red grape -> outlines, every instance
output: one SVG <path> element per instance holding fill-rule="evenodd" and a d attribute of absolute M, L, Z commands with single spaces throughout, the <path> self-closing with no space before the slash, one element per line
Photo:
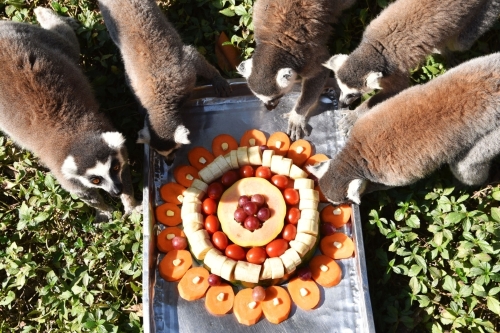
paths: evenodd
<path fill-rule="evenodd" d="M 222 178 L 221 176 L 221 181 L 224 186 L 229 187 L 235 183 L 240 178 L 238 172 L 237 172 L 234 170 L 230 170 L 223 174 Z"/>
<path fill-rule="evenodd" d="M 238 200 L 238 205 L 239 207 L 243 207 L 244 205 L 245 204 L 250 201 L 250 198 L 248 196 L 244 195 L 242 196 L 240 196 Z"/>
<path fill-rule="evenodd" d="M 258 207 L 263 207 L 261 206 L 265 203 L 265 199 L 263 195 L 259 194 L 255 194 L 251 196 L 250 201 L 256 203 Z"/>
<path fill-rule="evenodd" d="M 257 218 L 261 221 L 263 222 L 269 219 L 271 215 L 270 209 L 266 207 L 263 207 L 262 209 L 261 207 L 257 213 Z"/>
<path fill-rule="evenodd" d="M 259 148 L 262 153 L 264 150 L 268 150 L 270 148 L 266 145 L 260 145 Z"/>
<path fill-rule="evenodd" d="M 186 238 L 181 236 L 174 236 L 176 237 L 172 238 L 172 247 L 177 250 L 183 250 L 187 247 L 188 243 Z"/>
<path fill-rule="evenodd" d="M 248 216 L 244 210 L 242 209 L 244 208 L 238 208 L 235 210 L 234 217 L 235 221 L 240 222 L 238 223 L 243 223 Z"/>
<path fill-rule="evenodd" d="M 207 279 L 208 284 L 211 286 L 219 286 L 221 284 L 221 280 L 219 276 L 214 274 L 210 274 Z"/>
<path fill-rule="evenodd" d="M 253 288 L 252 293 L 252 299 L 257 302 L 260 302 L 264 300 L 266 296 L 266 294 L 265 289 L 261 286 L 257 286 Z"/>
<path fill-rule="evenodd" d="M 246 203 L 243 206 L 243 210 L 249 215 L 253 215 L 257 213 L 258 209 L 258 207 L 256 203 L 251 201 Z"/>
<path fill-rule="evenodd" d="M 311 271 L 309 266 L 306 266 L 302 267 L 297 270 L 297 274 L 299 278 L 300 279 L 304 281 L 309 280 L 311 279 L 312 275 Z"/>
<path fill-rule="evenodd" d="M 253 231 L 259 228 L 260 226 L 260 222 L 258 218 L 254 216 L 249 216 L 245 219 L 244 223 L 244 227 L 249 230 L 252 231 Z"/>
<path fill-rule="evenodd" d="M 210 184 L 207 189 L 207 193 L 208 197 L 213 199 L 215 200 L 219 200 L 222 195 L 224 191 L 224 188 L 222 184 L 218 182 L 214 182 Z"/>
<path fill-rule="evenodd" d="M 321 223 L 320 228 L 320 234 L 323 236 L 328 236 L 336 232 L 336 228 L 330 223 Z"/>

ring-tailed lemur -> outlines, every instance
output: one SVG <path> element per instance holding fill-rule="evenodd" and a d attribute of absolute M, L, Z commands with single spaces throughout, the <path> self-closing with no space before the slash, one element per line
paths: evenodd
<path fill-rule="evenodd" d="M 254 34 L 257 45 L 252 58 L 242 62 L 238 67 L 240 74 L 247 79 L 249 88 L 265 105 L 268 110 L 272 110 L 278 105 L 280 98 L 290 91 L 298 75 L 302 78 L 301 94 L 291 112 L 287 114 L 288 120 L 288 133 L 293 140 L 308 134 L 306 119 L 308 113 L 315 107 L 330 72 L 321 65 L 330 57 L 326 45 L 332 29 L 331 24 L 336 22 L 342 11 L 352 5 L 356 0 L 257 0 L 255 4 L 253 14 Z"/>
<path fill-rule="evenodd" d="M 375 105 L 409 86 L 409 71 L 421 63 L 426 56 L 434 52 L 463 51 L 469 49 L 475 41 L 497 21 L 500 13 L 500 0 L 397 0 L 382 11 L 378 17 L 371 21 L 365 30 L 360 45 L 349 55 L 340 54 L 331 57 L 325 66 L 333 70 L 342 93 L 339 100 L 339 107 L 344 108 L 359 98 L 362 94 L 381 89 L 376 95 L 370 98 L 353 111 L 347 111 L 345 117 L 339 122 L 339 128 L 347 133 L 357 117 Z"/>
<path fill-rule="evenodd" d="M 124 63 L 129 85 L 146 111 L 146 125 L 139 133 L 137 142 L 148 144 L 166 159 L 169 164 L 173 161 L 174 153 L 181 145 L 190 143 L 188 136 L 189 130 L 183 125 L 180 114 L 181 107 L 189 97 L 196 83 L 196 76 L 199 75 L 211 80 L 214 87 L 219 94 L 226 95 L 230 92 L 230 85 L 224 80 L 216 69 L 208 63 L 205 59 L 194 47 L 184 45 L 178 33 L 163 14 L 154 0 L 99 0 L 99 6 L 107 28 L 111 37 L 120 50 Z"/>
<path fill-rule="evenodd" d="M 38 7 L 34 11 L 42 27 L 30 24 L 5 21 L 0 21 L 0 129 L 19 145 L 33 152 L 51 171 L 64 189 L 79 196 L 84 202 L 97 209 L 97 216 L 99 220 L 110 218 L 113 209 L 105 203 L 98 190 L 102 189 L 115 196 L 120 196 L 127 214 L 140 207 L 135 201 L 128 163 L 124 137 L 114 129 L 111 123 L 99 110 L 99 106 L 92 92 L 90 84 L 77 63 L 79 55 L 79 45 L 75 34 L 67 18 L 58 17 L 51 9 Z"/>
<path fill-rule="evenodd" d="M 356 121 L 344 148 L 332 159 L 312 167 L 308 170 L 319 178 L 319 185 L 326 198 L 335 204 L 349 200 L 359 204 L 361 194 L 384 188 L 408 185 L 426 176 L 444 164 L 449 164 L 453 173 L 458 180 L 467 185 L 479 185 L 487 180 L 492 159 L 500 153 L 500 52 L 468 61 L 425 84 L 411 87 L 375 106 Z"/>

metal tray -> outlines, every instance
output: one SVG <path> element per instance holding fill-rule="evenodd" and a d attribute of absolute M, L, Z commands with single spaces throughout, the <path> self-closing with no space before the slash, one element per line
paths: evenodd
<path fill-rule="evenodd" d="M 178 296 L 177 282 L 166 282 L 158 275 L 156 267 L 161 257 L 156 248 L 156 236 L 160 227 L 155 223 L 153 207 L 161 202 L 158 192 L 159 186 L 173 179 L 171 170 L 178 164 L 188 164 L 186 151 L 195 146 L 203 146 L 210 150 L 213 137 L 221 133 L 228 133 L 239 139 L 246 129 L 257 128 L 268 134 L 278 131 L 286 131 L 287 121 L 282 115 L 291 110 L 300 93 L 300 83 L 296 84 L 292 92 L 286 95 L 275 110 L 267 111 L 263 105 L 249 90 L 244 80 L 229 80 L 233 93 L 229 98 L 217 98 L 211 86 L 197 87 L 183 114 L 184 121 L 191 132 L 190 136 L 191 144 L 180 149 L 173 165 L 168 167 L 158 155 L 145 146 L 143 256 L 143 324 L 145 333 L 182 332 L 200 333 L 205 332 L 307 332 L 375 332 L 369 295 L 359 207 L 353 204 L 353 215 L 350 222 L 341 231 L 351 235 L 355 243 L 355 257 L 338 261 L 342 269 L 342 282 L 333 288 L 320 288 L 322 293 L 320 305 L 312 311 L 304 311 L 294 305 L 288 319 L 279 325 L 272 324 L 263 318 L 256 324 L 249 327 L 239 324 L 232 313 L 222 317 L 211 316 L 205 309 L 203 300 L 188 302 Z M 327 93 L 321 97 L 318 105 L 309 120 L 311 135 L 305 138 L 314 145 L 316 153 L 323 153 L 332 158 L 344 144 L 344 137 L 336 132 L 336 122 L 340 116 L 335 110 L 337 105 L 334 95 Z"/>

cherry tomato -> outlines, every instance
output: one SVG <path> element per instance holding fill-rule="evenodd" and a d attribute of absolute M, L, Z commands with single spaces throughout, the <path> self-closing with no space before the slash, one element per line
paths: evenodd
<path fill-rule="evenodd" d="M 254 175 L 254 170 L 252 166 L 250 165 L 244 165 L 246 166 L 242 166 L 239 170 L 239 174 L 241 178 L 246 178 L 255 176 Z"/>
<path fill-rule="evenodd" d="M 217 216 L 213 215 L 208 215 L 205 219 L 205 221 L 204 226 L 208 233 L 211 234 L 212 234 L 219 230 L 220 226 L 220 222 Z"/>
<path fill-rule="evenodd" d="M 291 188 L 287 188 L 283 191 L 283 195 L 286 203 L 290 205 L 295 205 L 299 203 L 299 192 L 295 189 Z"/>
<path fill-rule="evenodd" d="M 276 239 L 267 244 L 266 248 L 266 252 L 269 258 L 277 257 L 281 256 L 288 248 L 288 243 L 286 240 L 282 239 Z"/>
<path fill-rule="evenodd" d="M 263 264 L 267 257 L 266 251 L 264 248 L 260 247 L 254 247 L 247 251 L 246 257 L 247 261 L 254 264 Z"/>
<path fill-rule="evenodd" d="M 269 179 L 267 180 L 271 179 L 272 175 L 271 171 L 269 167 L 261 166 L 259 166 L 255 171 L 255 176 L 260 178 Z"/>
<path fill-rule="evenodd" d="M 287 188 L 288 182 L 288 177 L 287 177 L 283 175 L 274 175 L 273 177 L 272 175 L 271 181 L 275 186 L 282 190 L 286 188 Z"/>
<path fill-rule="evenodd" d="M 222 175 L 221 180 L 221 181 L 224 186 L 229 187 L 235 183 L 236 181 L 240 179 L 238 172 L 234 170 L 230 170 L 228 171 Z"/>
<path fill-rule="evenodd" d="M 203 212 L 208 215 L 212 215 L 216 213 L 217 208 L 217 204 L 215 200 L 211 198 L 206 198 L 203 202 L 202 204 Z"/>
<path fill-rule="evenodd" d="M 293 224 L 297 224 L 301 214 L 299 209 L 296 207 L 292 207 L 288 209 L 286 216 L 286 221 L 289 223 Z"/>
<path fill-rule="evenodd" d="M 228 239 L 226 235 L 226 234 L 221 231 L 216 231 L 212 236 L 212 242 L 215 247 L 220 250 L 223 251 L 227 248 L 228 244 Z"/>
<path fill-rule="evenodd" d="M 246 254 L 243 248 L 240 246 L 236 244 L 230 244 L 232 245 L 228 245 L 225 250 L 225 255 L 230 258 L 234 260 L 243 260 L 246 258 Z"/>
<path fill-rule="evenodd" d="M 210 184 L 207 189 L 207 193 L 208 197 L 213 199 L 215 200 L 219 200 L 222 195 L 224 191 L 224 188 L 222 184 L 218 182 L 214 182 Z"/>
<path fill-rule="evenodd" d="M 290 241 L 295 239 L 297 233 L 297 229 L 295 225 L 289 223 L 288 225 L 287 223 L 283 229 L 282 234 L 283 239 L 287 241 Z"/>

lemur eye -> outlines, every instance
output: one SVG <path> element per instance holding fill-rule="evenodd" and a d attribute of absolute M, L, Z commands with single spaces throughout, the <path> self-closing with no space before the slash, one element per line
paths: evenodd
<path fill-rule="evenodd" d="M 102 181 L 100 177 L 93 177 L 92 176 L 91 181 L 94 185 L 99 185 L 101 182 Z"/>
<path fill-rule="evenodd" d="M 113 166 L 112 169 L 114 171 L 119 171 L 120 170 L 120 166 L 121 165 L 117 164 Z"/>

